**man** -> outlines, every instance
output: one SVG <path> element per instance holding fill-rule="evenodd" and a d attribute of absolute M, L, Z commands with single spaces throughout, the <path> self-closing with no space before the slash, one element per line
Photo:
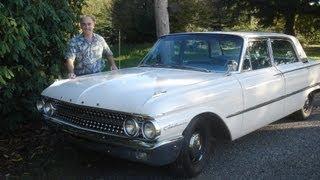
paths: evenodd
<path fill-rule="evenodd" d="M 105 62 L 102 58 L 103 54 L 109 60 L 110 70 L 116 70 L 118 69 L 115 63 L 112 52 L 109 47 L 104 38 L 97 34 L 93 33 L 93 31 L 95 24 L 95 18 L 92 16 L 85 15 L 80 17 L 80 23 L 82 34 L 75 37 L 70 40 L 68 49 L 65 56 L 66 60 L 66 65 L 68 72 L 68 77 L 73 79 L 77 76 L 94 73 L 101 72 L 105 66 Z"/>

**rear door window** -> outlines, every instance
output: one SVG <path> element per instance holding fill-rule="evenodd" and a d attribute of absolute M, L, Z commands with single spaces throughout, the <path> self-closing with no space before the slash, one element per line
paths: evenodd
<path fill-rule="evenodd" d="M 272 40 L 271 43 L 273 53 L 274 61 L 276 65 L 292 63 L 297 62 L 299 61 L 292 45 L 289 41 L 285 40 Z"/>

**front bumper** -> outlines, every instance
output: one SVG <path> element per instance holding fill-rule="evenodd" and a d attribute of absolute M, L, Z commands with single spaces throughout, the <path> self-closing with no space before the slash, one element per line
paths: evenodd
<path fill-rule="evenodd" d="M 104 134 L 72 125 L 51 117 L 44 115 L 44 119 L 49 128 L 63 134 L 69 142 L 79 145 L 85 148 L 91 149 L 96 151 L 105 152 L 111 155 L 121 158 L 156 166 L 159 166 L 169 164 L 175 161 L 179 154 L 182 146 L 183 137 L 179 137 L 175 139 L 169 141 L 157 142 L 144 142 L 144 141 Z"/>

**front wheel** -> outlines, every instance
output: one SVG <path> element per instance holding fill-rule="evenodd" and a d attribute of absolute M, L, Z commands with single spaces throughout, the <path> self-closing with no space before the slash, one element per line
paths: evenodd
<path fill-rule="evenodd" d="M 314 96 L 313 95 L 309 95 L 307 99 L 306 99 L 302 108 L 298 111 L 294 113 L 294 116 L 296 120 L 305 120 L 309 117 L 310 117 L 311 114 L 314 107 L 314 102 L 313 104 L 314 98 Z"/>
<path fill-rule="evenodd" d="M 203 119 L 197 119 L 199 120 L 192 121 L 190 125 L 189 125 L 184 133 L 184 143 L 182 147 L 181 151 L 176 161 L 172 165 L 173 169 L 179 176 L 188 177 L 193 177 L 197 175 L 202 171 L 206 164 L 209 158 L 210 144 L 210 135 L 208 126 Z"/>

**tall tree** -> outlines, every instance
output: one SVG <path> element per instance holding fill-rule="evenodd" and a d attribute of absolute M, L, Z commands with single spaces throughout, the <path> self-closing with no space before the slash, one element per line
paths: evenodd
<path fill-rule="evenodd" d="M 154 0 L 155 14 L 156 28 L 157 36 L 158 38 L 163 35 L 168 34 L 170 33 L 169 22 L 168 5 L 168 0 Z"/>

